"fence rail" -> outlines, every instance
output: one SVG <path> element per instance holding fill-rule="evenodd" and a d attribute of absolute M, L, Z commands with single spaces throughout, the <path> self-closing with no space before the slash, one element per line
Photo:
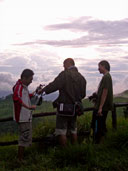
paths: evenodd
<path fill-rule="evenodd" d="M 112 113 L 112 126 L 115 130 L 117 127 L 117 115 L 116 108 L 119 107 L 127 107 L 128 105 L 128 103 L 114 103 L 114 105 Z M 56 112 L 44 112 L 46 113 L 41 113 L 33 114 L 33 118 L 48 116 L 51 116 L 56 115 Z M 18 143 L 18 141 L 16 140 L 9 142 L 0 142 L 0 146 L 14 145 Z M 9 117 L 7 118 L 2 118 L 1 117 L 0 122 L 12 121 L 13 119 L 13 117 Z M 94 107 L 87 107 L 89 108 L 84 108 L 84 112 L 93 111 L 94 109 Z M 34 138 L 33 141 L 34 142 L 42 141 L 45 140 L 45 137 L 41 139 L 39 138 Z"/>
<path fill-rule="evenodd" d="M 33 118 L 41 117 L 48 116 L 56 115 L 56 112 L 47 112 L 43 113 L 39 113 L 31 115 L 33 116 Z M 9 117 L 7 118 L 2 118 L 1 117 L 0 122 L 11 121 L 13 120 L 13 117 Z M 88 107 L 90 108 L 84 108 L 84 112 L 89 111 L 91 111 L 95 108 L 91 107 Z"/>

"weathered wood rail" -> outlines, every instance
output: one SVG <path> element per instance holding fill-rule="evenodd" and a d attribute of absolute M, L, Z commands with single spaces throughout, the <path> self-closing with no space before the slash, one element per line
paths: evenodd
<path fill-rule="evenodd" d="M 114 105 L 112 113 L 112 126 L 115 130 L 117 127 L 117 113 L 116 108 L 119 107 L 128 107 L 128 103 L 114 103 Z M 44 112 L 46 113 L 41 113 L 33 114 L 33 118 L 35 118 L 47 116 L 51 116 L 56 115 L 56 112 Z M 18 143 L 18 142 L 16 139 L 15 141 L 5 142 L 0 142 L 0 146 L 14 145 Z M 5 122 L 14 120 L 13 119 L 13 117 L 10 117 L 6 118 L 2 118 L 1 117 L 0 122 Z M 89 108 L 84 108 L 84 112 L 92 111 L 95 109 L 92 107 L 87 107 Z M 35 138 L 34 137 L 33 142 L 37 142 L 45 140 L 45 137 L 41 139 L 39 138 Z"/>

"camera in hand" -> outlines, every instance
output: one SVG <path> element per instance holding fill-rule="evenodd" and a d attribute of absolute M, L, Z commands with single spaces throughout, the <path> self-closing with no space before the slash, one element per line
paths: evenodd
<path fill-rule="evenodd" d="M 93 101 L 91 102 L 96 103 L 98 97 L 96 93 L 94 93 L 90 96 L 89 97 L 89 101 Z"/>
<path fill-rule="evenodd" d="M 39 94 L 39 91 L 40 93 L 45 85 L 40 84 L 36 89 L 36 94 Z"/>
<path fill-rule="evenodd" d="M 42 90 L 45 85 L 40 84 L 36 89 L 35 91 L 34 100 L 33 100 L 35 105 L 39 105 L 38 106 L 42 104 L 43 99 L 42 95 L 43 97 L 42 93 L 43 94 Z M 39 92 L 40 92 L 40 93 L 39 94 Z"/>

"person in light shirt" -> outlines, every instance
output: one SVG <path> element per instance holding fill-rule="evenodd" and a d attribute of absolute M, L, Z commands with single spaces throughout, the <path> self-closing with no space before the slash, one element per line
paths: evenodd
<path fill-rule="evenodd" d="M 33 71 L 29 69 L 25 69 L 21 74 L 21 78 L 17 81 L 13 88 L 13 94 L 14 112 L 14 120 L 18 123 L 19 133 L 18 151 L 18 157 L 19 161 L 21 161 L 23 160 L 24 148 L 31 145 L 32 143 L 32 109 L 33 111 L 36 107 L 35 105 L 31 105 L 31 103 L 30 98 L 33 97 L 33 94 L 30 94 L 28 90 L 28 86 L 32 83 L 34 73 Z"/>

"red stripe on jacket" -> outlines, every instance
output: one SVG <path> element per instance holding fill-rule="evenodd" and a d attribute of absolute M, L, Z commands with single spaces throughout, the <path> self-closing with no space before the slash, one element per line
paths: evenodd
<path fill-rule="evenodd" d="M 13 90 L 13 95 L 14 109 L 14 114 L 16 122 L 19 122 L 21 108 L 22 106 L 22 95 L 23 85 L 21 81 L 22 80 L 18 80 L 16 84 L 14 85 Z"/>

